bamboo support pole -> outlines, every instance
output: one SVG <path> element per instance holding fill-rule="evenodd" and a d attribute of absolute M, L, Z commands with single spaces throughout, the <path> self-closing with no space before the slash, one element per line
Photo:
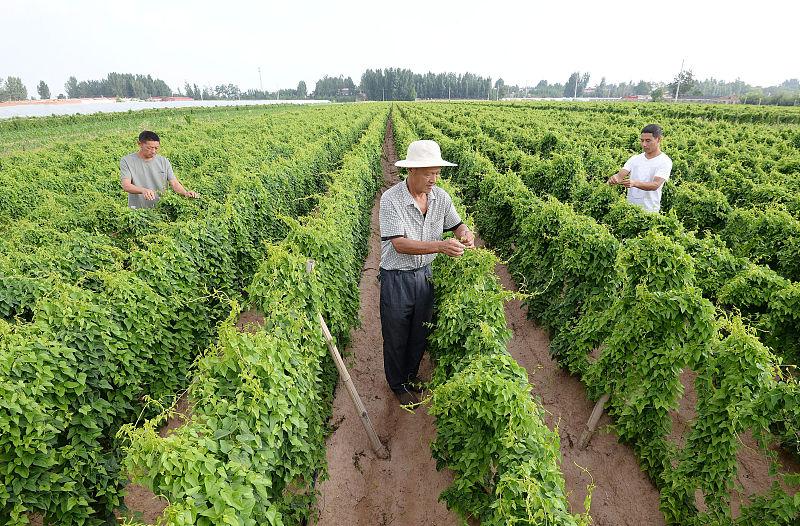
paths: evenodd
<path fill-rule="evenodd" d="M 610 397 L 610 394 L 603 394 L 595 405 L 588 421 L 578 443 L 579 449 L 584 450 L 588 445 L 602 415 L 603 409 Z"/>
<path fill-rule="evenodd" d="M 380 441 L 377 435 L 364 405 L 358 393 L 350 375 L 338 350 L 328 327 L 321 313 L 318 312 L 318 319 L 330 353 L 338 370 L 340 377 L 345 385 L 370 441 L 372 447 L 379 459 L 389 459 L 389 453 L 387 449 Z M 306 270 L 310 273 L 313 269 L 314 264 L 313 260 L 308 260 Z"/>

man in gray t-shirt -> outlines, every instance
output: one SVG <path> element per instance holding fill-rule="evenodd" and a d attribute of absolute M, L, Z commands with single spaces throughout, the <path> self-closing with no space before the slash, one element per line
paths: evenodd
<path fill-rule="evenodd" d="M 128 205 L 132 208 L 150 208 L 154 207 L 159 198 L 159 193 L 169 184 L 173 191 L 185 197 L 196 198 L 200 196 L 195 192 L 186 190 L 175 176 L 169 160 L 157 154 L 160 146 L 160 140 L 157 134 L 151 131 L 143 131 L 138 137 L 139 151 L 123 157 L 120 162 L 120 179 L 122 188 L 128 193 Z"/>

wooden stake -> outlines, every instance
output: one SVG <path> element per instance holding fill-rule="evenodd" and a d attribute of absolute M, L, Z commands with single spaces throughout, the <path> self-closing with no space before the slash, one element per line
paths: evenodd
<path fill-rule="evenodd" d="M 610 397 L 608 394 L 603 394 L 595 405 L 593 410 L 578 443 L 579 449 L 584 450 L 588 445 L 602 415 L 603 409 Z"/>
<path fill-rule="evenodd" d="M 335 363 L 340 376 L 346 387 L 352 401 L 355 406 L 370 441 L 372 448 L 378 457 L 385 460 L 389 458 L 389 453 L 385 446 L 381 443 L 377 435 L 364 405 L 349 374 L 322 314 L 318 312 L 318 319 L 330 353 Z M 313 269 L 314 261 L 309 259 L 306 266 L 306 270 L 310 273 Z"/>

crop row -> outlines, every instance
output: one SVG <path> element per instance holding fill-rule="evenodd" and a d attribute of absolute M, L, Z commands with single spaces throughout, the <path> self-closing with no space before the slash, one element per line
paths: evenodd
<path fill-rule="evenodd" d="M 243 526 L 297 524 L 308 519 L 314 497 L 314 482 L 325 470 L 324 435 L 330 411 L 330 397 L 336 377 L 316 315 L 322 313 L 340 345 L 348 341 L 349 330 L 357 321 L 360 270 L 366 253 L 370 211 L 380 176 L 380 151 L 387 116 L 376 116 L 355 148 L 345 155 L 340 169 L 331 174 L 331 184 L 311 215 L 290 220 L 287 238 L 266 248 L 266 256 L 248 289 L 248 305 L 264 313 L 263 326 L 242 333 L 233 326 L 240 309 L 236 306 L 220 329 L 218 343 L 203 355 L 189 390 L 191 420 L 167 437 L 158 436 L 158 428 L 172 412 L 167 411 L 138 428 L 129 424 L 121 432 L 129 442 L 125 464 L 135 480 L 167 498 L 170 503 L 161 520 L 170 525 L 232 525 Z M 312 273 L 306 272 L 308 258 L 317 261 Z"/>
<path fill-rule="evenodd" d="M 435 327 L 429 338 L 430 350 L 435 366 L 429 412 L 435 417 L 437 432 L 431 447 L 438 469 L 449 468 L 454 474 L 454 482 L 440 497 L 463 517 L 475 517 L 484 525 L 528 524 L 569 525 L 589 524 L 589 497 L 585 503 L 586 513 L 581 515 L 570 514 L 560 462 L 559 435 L 544 424 L 544 410 L 532 396 L 526 371 L 511 357 L 506 348 L 512 332 L 507 327 L 503 304 L 514 295 L 503 289 L 494 271 L 498 258 L 488 250 L 474 249 L 456 259 L 440 257 L 435 260 L 433 276 L 436 299 Z M 417 136 L 399 115 L 393 119 L 397 151 L 403 151 Z M 467 218 L 455 187 L 443 181 L 462 217 Z"/>
<path fill-rule="evenodd" d="M 176 199 L 159 204 L 155 210 L 123 211 L 143 229 L 125 252 L 90 230 L 60 237 L 56 243 L 64 249 L 26 260 L 16 253 L 4 253 L 0 295 L 6 320 L 0 322 L 0 459 L 5 468 L 0 478 L 0 516 L 3 524 L 26 524 L 28 512 L 37 512 L 60 524 L 100 524 L 121 504 L 120 491 L 124 483 L 116 434 L 120 426 L 137 419 L 147 399 L 165 399 L 186 385 L 189 367 L 199 352 L 210 344 L 217 322 L 230 311 L 225 298 L 240 296 L 241 283 L 248 282 L 265 255 L 264 241 L 277 240 L 289 230 L 278 218 L 283 215 L 295 216 L 314 205 L 307 195 L 324 187 L 333 171 L 379 110 L 363 108 L 350 114 L 298 114 L 298 121 L 310 129 L 325 119 L 328 132 L 309 144 L 301 134 L 290 150 L 297 153 L 282 161 L 269 152 L 270 164 L 253 157 L 253 163 L 228 175 L 228 194 L 218 202 L 199 203 Z M 27 227 L 25 238 L 51 238 L 53 231 Z M 164 210 L 174 210 L 172 221 L 163 221 Z M 235 157 L 235 140 L 226 144 Z"/>
<path fill-rule="evenodd" d="M 455 178 L 472 204 L 481 235 L 510 260 L 509 268 L 533 296 L 528 301 L 529 314 L 543 324 L 553 336 L 551 348 L 561 363 L 584 381 L 593 399 L 610 393 L 608 408 L 620 438 L 634 446 L 644 469 L 661 489 L 661 508 L 669 524 L 759 524 L 771 520 L 776 524 L 791 524 L 800 511 L 800 502 L 778 485 L 767 495 L 755 496 L 734 522 L 730 511 L 730 496 L 737 470 L 738 435 L 750 429 L 768 456 L 772 428 L 797 434 L 800 387 L 794 380 L 778 381 L 781 375 L 773 355 L 738 318 L 728 315 L 720 316 L 697 285 L 702 268 L 696 258 L 682 245 L 656 229 L 642 228 L 620 242 L 608 227 L 552 198 L 540 199 L 515 172 L 502 173 L 466 139 L 454 140 L 426 121 L 422 111 L 406 106 L 400 107 L 420 136 L 440 141 L 445 157 L 458 163 Z M 672 425 L 670 411 L 675 410 L 684 390 L 679 376 L 684 369 L 695 370 L 696 416 L 681 445 L 669 438 Z M 785 481 L 797 483 L 796 477 L 786 475 Z"/>
<path fill-rule="evenodd" d="M 800 276 L 800 205 L 798 178 L 800 171 L 800 131 L 797 127 L 708 123 L 653 114 L 666 128 L 666 147 L 674 162 L 672 178 L 665 185 L 662 210 L 673 210 L 688 230 L 717 233 L 735 256 L 749 258 L 753 263 L 769 265 L 783 276 L 796 281 Z M 468 126 L 477 122 L 488 138 L 499 143 L 497 166 L 524 174 L 542 174 L 559 167 L 573 172 L 571 182 L 580 177 L 592 183 L 603 183 L 638 146 L 637 124 L 631 118 L 621 119 L 611 115 L 558 112 L 534 112 L 521 108 L 476 107 L 471 110 L 460 110 L 455 118 L 448 110 L 447 119 Z"/>
<path fill-rule="evenodd" d="M 561 201 L 571 203 L 576 211 L 592 217 L 606 226 L 619 239 L 628 239 L 655 229 L 682 245 L 695 260 L 696 279 L 705 296 L 726 310 L 735 310 L 743 314 L 748 323 L 761 331 L 764 343 L 789 364 L 797 364 L 800 359 L 800 344 L 795 336 L 800 329 L 800 286 L 773 271 L 734 254 L 721 239 L 711 236 L 700 237 L 686 230 L 675 216 L 650 214 L 625 202 L 617 190 L 606 186 L 602 177 L 589 177 L 582 167 L 581 161 L 570 153 L 556 154 L 545 160 L 521 150 L 510 142 L 501 143 L 493 138 L 474 130 L 489 119 L 478 117 L 461 123 L 451 117 L 439 120 L 440 126 L 451 136 L 460 138 L 483 153 L 501 170 L 511 170 L 519 174 L 525 184 L 539 196 L 551 195 Z M 795 242 L 791 237 L 785 246 L 792 246 Z M 516 129 L 522 135 L 524 130 Z"/>

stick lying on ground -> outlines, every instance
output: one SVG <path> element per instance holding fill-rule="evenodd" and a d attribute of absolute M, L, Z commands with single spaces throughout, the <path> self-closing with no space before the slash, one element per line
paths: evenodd
<path fill-rule="evenodd" d="M 611 396 L 607 394 L 603 394 L 597 402 L 592 412 L 584 430 L 579 440 L 579 444 L 578 445 L 581 450 L 586 449 L 597 426 L 603 411 L 604 406 Z"/>
<path fill-rule="evenodd" d="M 318 318 L 330 353 L 335 363 L 340 376 L 345 385 L 358 413 L 364 427 L 370 440 L 372 448 L 380 459 L 389 459 L 389 453 L 385 446 L 381 443 L 376 433 L 363 403 L 358 393 L 340 354 L 327 325 L 321 313 L 318 313 Z M 306 270 L 310 273 L 313 269 L 314 261 L 309 259 L 307 263 Z"/>

